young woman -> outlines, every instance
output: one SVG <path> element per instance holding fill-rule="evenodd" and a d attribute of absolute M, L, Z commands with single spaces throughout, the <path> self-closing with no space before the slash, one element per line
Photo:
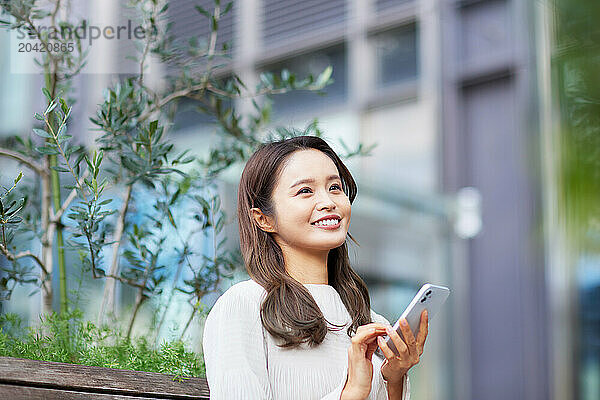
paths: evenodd
<path fill-rule="evenodd" d="M 206 320 L 203 339 L 204 358 L 211 399 L 337 399 L 410 399 L 410 386 L 406 372 L 420 360 L 428 330 L 427 315 L 423 313 L 416 339 L 408 326 L 402 328 L 406 342 L 393 330 L 386 319 L 370 309 L 370 300 L 366 284 L 350 266 L 346 238 L 354 239 L 349 233 L 351 206 L 357 192 L 355 181 L 342 161 L 323 139 L 312 136 L 300 136 L 263 145 L 247 161 L 238 189 L 238 219 L 241 250 L 250 279 L 233 285 L 217 300 Z M 379 337 L 387 335 L 391 337 L 400 354 L 396 355 Z"/>

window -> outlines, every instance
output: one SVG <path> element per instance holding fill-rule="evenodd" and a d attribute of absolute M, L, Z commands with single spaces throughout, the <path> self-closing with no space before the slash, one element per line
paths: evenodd
<path fill-rule="evenodd" d="M 418 42 L 417 38 L 416 23 L 377 33 L 370 36 L 370 43 L 374 53 L 375 63 L 375 79 L 376 87 L 380 88 L 399 83 L 416 79 L 418 74 L 418 63 L 417 56 Z"/>
<path fill-rule="evenodd" d="M 339 45 L 294 57 L 266 67 L 262 71 L 269 71 L 279 75 L 283 69 L 287 69 L 296 75 L 297 79 L 301 80 L 311 74 L 316 78 L 327 66 L 331 65 L 333 69 L 332 78 L 334 82 L 324 88 L 325 95 L 320 95 L 315 92 L 300 90 L 273 96 L 273 113 L 275 117 L 284 114 L 311 112 L 333 104 L 343 103 L 347 96 L 347 83 L 346 52 L 345 45 Z"/>

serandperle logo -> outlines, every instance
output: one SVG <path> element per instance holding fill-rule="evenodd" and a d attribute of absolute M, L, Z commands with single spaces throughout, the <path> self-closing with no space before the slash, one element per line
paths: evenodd
<path fill-rule="evenodd" d="M 125 39 L 129 40 L 134 39 L 145 39 L 147 34 L 146 29 L 140 25 L 136 25 L 129 19 L 125 25 L 112 26 L 112 25 L 99 26 L 95 25 L 88 25 L 87 21 L 83 20 L 81 24 L 75 27 L 66 25 L 63 25 L 59 28 L 55 27 L 40 26 L 35 30 L 22 27 L 16 29 L 17 32 L 16 39 L 21 40 L 29 39 L 34 40 L 44 36 L 47 34 L 47 38 L 51 40 L 71 41 L 75 39 L 82 41 L 87 40 L 90 47 L 94 40 L 101 39 L 116 40 Z M 156 26 L 151 34 L 156 35 Z"/>

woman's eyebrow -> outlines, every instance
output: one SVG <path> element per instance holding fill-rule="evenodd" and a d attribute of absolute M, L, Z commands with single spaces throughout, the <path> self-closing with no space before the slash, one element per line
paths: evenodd
<path fill-rule="evenodd" d="M 315 179 L 309 178 L 307 178 L 299 180 L 289 187 L 292 188 L 298 185 L 306 183 L 314 183 L 315 181 Z M 341 180 L 339 176 L 337 175 L 331 175 L 327 177 L 327 181 L 336 180 L 334 179 L 339 179 Z"/>

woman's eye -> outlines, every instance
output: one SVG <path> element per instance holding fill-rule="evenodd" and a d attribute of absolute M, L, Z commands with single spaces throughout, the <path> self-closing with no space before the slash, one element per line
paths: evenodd
<path fill-rule="evenodd" d="M 298 193 L 298 194 L 305 193 L 309 193 L 304 191 L 306 190 L 310 191 L 310 188 L 302 188 Z M 339 184 L 334 184 L 330 187 L 332 188 L 336 187 L 338 189 L 336 190 L 341 190 L 341 188 Z"/>

